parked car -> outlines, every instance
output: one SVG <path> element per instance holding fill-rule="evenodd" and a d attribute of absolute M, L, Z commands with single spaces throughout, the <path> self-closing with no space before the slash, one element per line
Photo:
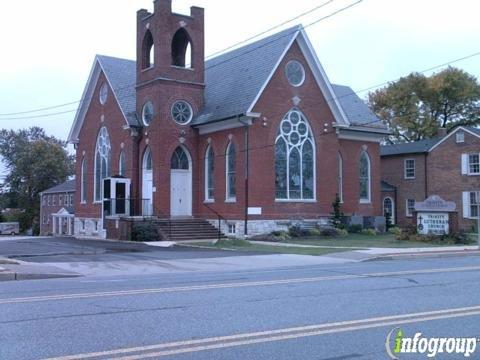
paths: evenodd
<path fill-rule="evenodd" d="M 0 225 L 0 234 L 2 235 L 6 235 L 6 234 L 10 235 L 14 235 L 19 234 L 19 222 L 1 222 Z"/>

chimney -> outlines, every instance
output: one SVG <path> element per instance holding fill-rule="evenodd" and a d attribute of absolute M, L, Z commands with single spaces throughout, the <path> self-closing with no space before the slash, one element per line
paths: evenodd
<path fill-rule="evenodd" d="M 443 127 L 439 127 L 437 130 L 437 134 L 435 134 L 439 137 L 443 137 L 447 135 L 447 129 Z"/>

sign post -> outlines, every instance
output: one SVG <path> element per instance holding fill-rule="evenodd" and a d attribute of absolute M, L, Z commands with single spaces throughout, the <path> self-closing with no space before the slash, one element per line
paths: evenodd
<path fill-rule="evenodd" d="M 480 191 L 477 191 L 475 195 L 476 195 L 477 211 L 477 243 L 479 250 L 480 248 Z"/>
<path fill-rule="evenodd" d="M 417 233 L 426 235 L 430 234 L 439 236 L 448 234 L 456 228 L 454 224 L 452 229 L 450 225 L 451 215 L 456 210 L 456 206 L 454 202 L 444 200 L 436 195 L 432 195 L 424 201 L 415 203 L 415 210 L 417 214 Z M 480 244 L 480 234 L 479 236 L 479 246 Z"/>

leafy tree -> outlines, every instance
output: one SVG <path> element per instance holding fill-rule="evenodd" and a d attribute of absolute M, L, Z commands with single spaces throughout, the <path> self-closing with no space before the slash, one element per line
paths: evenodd
<path fill-rule="evenodd" d="M 335 228 L 341 228 L 344 215 L 341 209 L 341 202 L 339 196 L 337 192 L 334 202 L 333 201 L 331 205 L 332 207 L 332 212 L 329 220 L 330 220 L 331 225 Z"/>
<path fill-rule="evenodd" d="M 475 125 L 480 124 L 480 85 L 475 77 L 460 69 L 450 67 L 429 77 L 419 73 L 413 73 L 369 94 L 368 101 L 370 107 L 380 119 L 388 123 L 394 134 L 390 137 L 390 142 L 409 142 L 434 137 L 440 128 L 450 129 L 459 125 Z"/>
<path fill-rule="evenodd" d="M 65 142 L 45 134 L 44 130 L 38 127 L 34 127 L 17 131 L 4 129 L 0 131 L 0 154 L 8 172 L 2 187 L 3 198 L 8 200 L 9 204 L 14 204 L 23 210 L 19 219 L 22 230 L 31 228 L 33 224 L 38 223 L 39 219 L 39 208 L 40 202 L 39 193 L 66 180 L 74 171 L 74 157 L 67 152 Z"/>

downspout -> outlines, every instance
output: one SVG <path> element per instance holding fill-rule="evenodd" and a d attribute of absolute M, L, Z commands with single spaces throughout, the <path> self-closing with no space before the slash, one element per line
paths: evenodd
<path fill-rule="evenodd" d="M 244 209 L 244 236 L 247 237 L 248 233 L 248 218 L 249 196 L 249 124 L 244 122 L 240 118 L 237 114 L 237 120 L 244 125 L 244 144 L 245 162 L 244 181 L 245 193 L 244 204 L 245 202 Z"/>

